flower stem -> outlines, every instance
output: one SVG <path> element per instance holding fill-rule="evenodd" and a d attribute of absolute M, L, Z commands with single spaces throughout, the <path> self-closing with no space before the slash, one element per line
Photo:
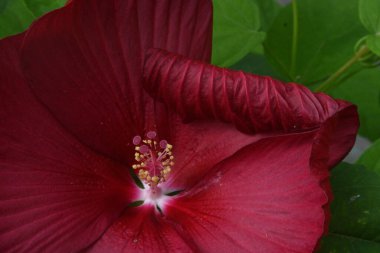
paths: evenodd
<path fill-rule="evenodd" d="M 337 86 L 337 84 L 336 80 L 344 73 L 355 63 L 361 58 L 366 55 L 369 51 L 368 47 L 364 44 L 355 54 L 351 59 L 350 59 L 333 74 L 322 84 L 315 89 L 315 91 L 320 92 L 325 92 L 328 90 Z"/>
<path fill-rule="evenodd" d="M 293 79 L 294 79 L 294 75 L 296 66 L 297 48 L 298 38 L 298 9 L 296 0 L 292 0 L 292 4 L 293 20 L 293 25 L 292 44 L 291 59 L 290 74 Z"/>

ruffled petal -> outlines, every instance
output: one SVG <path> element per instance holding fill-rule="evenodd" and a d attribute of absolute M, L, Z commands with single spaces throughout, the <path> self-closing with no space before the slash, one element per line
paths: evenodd
<path fill-rule="evenodd" d="M 20 70 L 18 48 L 21 43 L 22 36 L 0 40 L 0 186 L 0 252 L 77 252 L 94 242 L 112 223 L 120 214 L 128 202 L 135 197 L 136 189 L 128 174 L 128 169 L 113 162 L 88 149 L 67 133 L 35 99 L 27 86 Z"/>
<path fill-rule="evenodd" d="M 189 253 L 194 252 L 194 247 L 180 236 L 169 221 L 157 214 L 151 206 L 145 206 L 136 208 L 129 209 L 120 220 L 111 227 L 94 246 L 90 248 L 88 252 L 93 253 L 121 253 L 125 252 L 146 253 L 170 253 L 174 252 Z"/>
<path fill-rule="evenodd" d="M 342 107 L 341 110 L 325 121 L 320 127 L 314 140 L 310 163 L 313 169 L 313 173 L 320 181 L 323 188 L 328 196 L 329 202 L 324 206 L 325 212 L 325 233 L 328 233 L 328 226 L 331 216 L 329 208 L 330 204 L 333 199 L 329 178 L 329 170 L 337 165 L 347 154 L 349 152 L 355 141 L 359 125 L 359 121 L 356 107 L 346 103 L 347 107 Z"/>
<path fill-rule="evenodd" d="M 145 88 L 153 97 L 162 101 L 169 107 L 176 111 L 187 121 L 199 119 L 215 119 L 235 124 L 239 130 L 248 133 L 283 133 L 302 132 L 320 128 L 325 128 L 323 136 L 328 135 L 329 140 L 325 142 L 325 149 L 334 148 L 329 154 L 329 167 L 333 166 L 347 154 L 353 145 L 359 124 L 355 106 L 344 101 L 334 99 L 322 93 L 313 93 L 305 87 L 293 83 L 285 84 L 269 77 L 265 77 L 219 68 L 197 61 L 190 60 L 185 57 L 152 48 L 147 55 L 144 72 Z"/>
<path fill-rule="evenodd" d="M 172 221 L 179 233 L 197 246 L 198 252 L 250 252 L 261 253 L 296 252 L 301 253 L 312 252 L 324 229 L 324 211 L 322 207 L 327 201 L 327 197 L 318 180 L 312 172 L 313 168 L 310 164 L 314 139 L 317 131 L 313 132 L 266 138 L 244 148 L 214 168 L 199 184 L 178 196 L 175 200 L 169 202 L 165 208 L 165 214 L 168 220 Z"/>
<path fill-rule="evenodd" d="M 161 105 L 156 105 L 141 89 L 141 77 L 143 61 L 146 49 L 153 47 L 166 49 L 186 55 L 194 59 L 209 60 L 211 50 L 212 14 L 210 0 L 165 0 L 161 1 L 147 0 L 74 0 L 64 7 L 45 16 L 36 22 L 27 33 L 22 50 L 22 63 L 29 82 L 35 94 L 64 126 L 81 141 L 92 148 L 120 161 L 130 161 L 131 143 L 133 136 L 162 126 L 166 116 L 166 109 Z"/>

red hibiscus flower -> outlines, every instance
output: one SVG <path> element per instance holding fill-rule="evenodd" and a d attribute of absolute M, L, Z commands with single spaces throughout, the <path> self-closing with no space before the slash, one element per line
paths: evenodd
<path fill-rule="evenodd" d="M 212 9 L 211 2 L 204 0 L 73 0 L 68 5 L 41 18 L 26 33 L 0 41 L 0 252 L 270 252 L 312 252 L 323 232 L 328 214 L 326 206 L 330 193 L 328 183 L 328 170 L 341 160 L 353 145 L 358 123 L 355 106 L 331 98 L 323 94 L 314 94 L 302 86 L 282 83 L 272 79 L 214 67 L 208 64 L 210 57 Z M 145 185 L 144 189 L 137 187 L 131 175 L 139 178 Z"/>

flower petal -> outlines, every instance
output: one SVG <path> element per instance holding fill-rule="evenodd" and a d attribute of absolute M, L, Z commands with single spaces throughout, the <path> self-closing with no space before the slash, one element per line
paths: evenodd
<path fill-rule="evenodd" d="M 333 99 L 324 94 L 314 94 L 304 87 L 294 84 L 285 84 L 273 79 L 215 67 L 200 62 L 188 60 L 184 57 L 160 50 L 152 49 L 147 55 L 144 72 L 145 76 L 145 86 L 150 94 L 178 112 L 187 122 L 202 119 L 218 119 L 222 121 L 234 123 L 242 132 L 253 133 L 269 132 L 273 135 L 292 132 L 303 132 L 312 129 L 319 129 L 314 141 L 311 162 L 313 166 L 313 174 L 317 177 L 331 202 L 332 196 L 328 178 L 328 170 L 335 166 L 352 148 L 359 125 L 356 107 L 344 101 Z M 326 232 L 329 219 L 328 203 L 324 206 L 326 219 L 325 226 Z"/>
<path fill-rule="evenodd" d="M 33 96 L 27 86 L 20 70 L 18 50 L 23 36 L 19 36 L 0 41 L 0 180 L 0 252 L 76 252 L 92 244 L 118 216 L 128 201 L 134 198 L 135 187 L 128 174 L 127 169 L 95 153 L 84 146 L 62 128 Z"/>
<path fill-rule="evenodd" d="M 161 1 L 147 0 L 76 0 L 70 2 L 63 8 L 46 15 L 35 23 L 27 33 L 23 46 L 22 53 L 23 66 L 33 91 L 61 123 L 81 141 L 92 148 L 120 161 L 128 161 L 128 153 L 133 153 L 131 145 L 132 136 L 160 127 L 165 118 L 165 109 L 160 105 L 155 105 L 149 96 L 144 93 L 141 87 L 141 75 L 145 50 L 152 47 L 166 49 L 200 60 L 209 60 L 211 50 L 212 14 L 210 0 L 165 0 Z"/>
<path fill-rule="evenodd" d="M 196 186 L 183 193 L 165 207 L 165 216 L 178 226 L 177 230 L 182 232 L 185 236 L 191 238 L 200 252 L 253 252 L 258 253 L 297 252 L 301 253 L 312 252 L 324 229 L 324 211 L 322 207 L 327 201 L 327 197 L 319 184 L 319 180 L 313 175 L 310 163 L 313 142 L 316 131 L 313 132 L 266 138 L 244 148 L 217 166 Z"/>
<path fill-rule="evenodd" d="M 136 208 L 129 209 L 120 220 L 111 227 L 102 237 L 88 252 L 93 253 L 120 253 L 124 252 L 147 253 L 176 252 L 186 253 L 195 252 L 191 249 L 192 245 L 181 238 L 177 232 L 167 220 L 156 214 L 152 206 L 144 206 Z"/>
<path fill-rule="evenodd" d="M 144 72 L 145 80 L 145 87 L 152 96 L 162 101 L 169 107 L 175 110 L 187 121 L 198 119 L 218 119 L 225 122 L 233 122 L 242 132 L 251 133 L 269 132 L 276 133 L 302 132 L 318 128 L 328 123 L 329 140 L 325 148 L 333 147 L 334 151 L 329 153 L 329 167 L 333 166 L 345 156 L 352 147 L 358 127 L 358 117 L 355 106 L 340 100 L 335 100 L 322 93 L 314 94 L 305 87 L 293 83 L 285 84 L 269 77 L 263 77 L 236 71 L 232 71 L 216 67 L 161 50 L 151 49 L 147 55 Z"/>
<path fill-rule="evenodd" d="M 232 126 L 220 122 L 212 121 L 193 122 L 188 124 L 184 124 L 179 120 L 171 122 L 171 131 L 172 135 L 169 142 L 174 145 L 173 152 L 174 150 L 175 163 L 164 187 L 171 191 L 187 189 L 199 181 L 218 163 L 230 156 L 243 147 L 260 139 L 263 136 L 257 135 L 249 135 L 239 132 Z"/>

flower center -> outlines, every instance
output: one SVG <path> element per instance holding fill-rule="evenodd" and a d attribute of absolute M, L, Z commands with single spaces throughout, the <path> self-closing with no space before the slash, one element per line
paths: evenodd
<path fill-rule="evenodd" d="M 133 139 L 133 143 L 136 151 L 135 156 L 136 163 L 132 167 L 134 170 L 138 169 L 138 176 L 144 183 L 148 185 L 152 188 L 156 188 L 158 184 L 166 181 L 171 171 L 171 168 L 174 164 L 174 157 L 172 154 L 172 150 L 173 146 L 169 144 L 166 140 L 158 140 L 157 133 L 153 131 L 149 131 L 144 139 L 140 136 L 135 136 Z"/>

